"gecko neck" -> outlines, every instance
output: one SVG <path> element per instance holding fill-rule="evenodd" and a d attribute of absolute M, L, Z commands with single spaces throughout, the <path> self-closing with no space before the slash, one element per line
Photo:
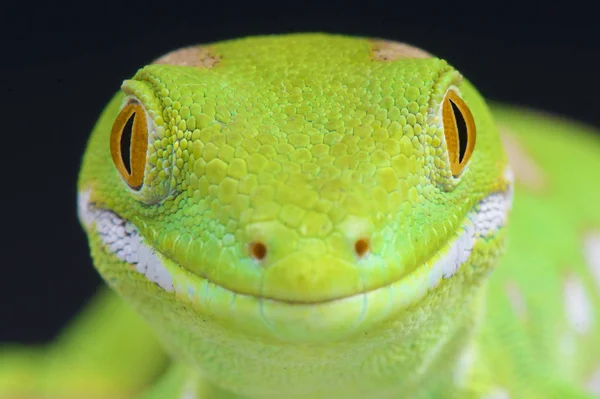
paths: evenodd
<path fill-rule="evenodd" d="M 460 392 L 469 372 L 474 356 L 473 339 L 477 332 L 485 305 L 484 290 L 480 289 L 459 305 L 466 309 L 460 319 L 449 315 L 429 324 L 423 326 L 427 328 L 396 336 L 394 345 L 385 344 L 375 345 L 368 349 L 373 355 L 362 362 L 361 375 L 354 376 L 351 380 L 345 379 L 345 384 L 336 384 L 336 376 L 331 374 L 332 387 L 314 391 L 306 390 L 306 384 L 294 385 L 295 374 L 282 371 L 280 378 L 290 380 L 290 389 L 285 392 L 285 397 L 289 399 L 363 399 L 367 397 L 374 399 L 389 399 L 401 397 L 411 398 L 430 397 L 449 397 Z M 257 392 L 257 386 L 238 386 L 239 390 L 234 392 L 220 388 L 227 385 L 218 385 L 201 376 L 203 372 L 190 367 L 187 371 L 187 381 L 184 386 L 190 387 L 190 398 L 222 397 L 230 399 L 281 399 L 283 392 L 261 387 L 262 392 Z M 395 358 L 395 354 L 401 354 L 415 346 L 413 336 L 435 336 L 436 343 L 415 363 L 412 358 Z M 405 373 L 389 374 L 385 372 L 388 367 L 410 371 Z M 304 388 L 305 392 L 294 392 L 295 388 Z M 313 348 L 305 347 L 298 350 L 320 350 Z M 361 353 L 354 353 L 357 358 L 363 357 Z M 352 352 L 341 356 L 353 357 Z M 265 375 L 265 380 L 269 380 L 271 376 Z M 402 363 L 411 363 L 408 367 Z M 348 347 L 355 347 L 352 342 Z M 323 353 L 324 358 L 330 355 Z"/>

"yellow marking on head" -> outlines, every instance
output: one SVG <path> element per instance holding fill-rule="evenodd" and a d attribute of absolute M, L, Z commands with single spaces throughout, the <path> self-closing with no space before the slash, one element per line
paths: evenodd
<path fill-rule="evenodd" d="M 162 64 L 182 66 L 189 66 L 201 68 L 210 68 L 217 64 L 221 58 L 211 53 L 211 49 L 209 47 L 199 46 L 193 46 L 191 47 L 187 47 L 172 51 L 155 60 L 152 64 Z"/>
<path fill-rule="evenodd" d="M 514 136 L 510 130 L 505 127 L 500 127 L 501 138 L 514 173 L 516 181 L 534 191 L 542 191 L 547 185 L 547 180 L 545 175 L 541 168 L 522 146 Z"/>
<path fill-rule="evenodd" d="M 417 47 L 404 43 L 385 40 L 372 40 L 372 58 L 378 61 L 393 61 L 405 58 L 432 58 L 433 56 L 429 53 Z"/>

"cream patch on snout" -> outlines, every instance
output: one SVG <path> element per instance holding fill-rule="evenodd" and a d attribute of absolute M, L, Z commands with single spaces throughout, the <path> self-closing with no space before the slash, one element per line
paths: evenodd
<path fill-rule="evenodd" d="M 502 141 L 514 173 L 516 181 L 527 187 L 537 191 L 542 189 L 547 185 L 547 180 L 544 173 L 541 168 L 532 158 L 515 138 L 508 128 L 501 126 L 500 131 Z"/>
<path fill-rule="evenodd" d="M 220 60 L 219 56 L 212 54 L 209 48 L 202 46 L 192 46 L 183 48 L 170 52 L 155 60 L 152 64 L 164 64 L 182 66 L 189 66 L 203 68 L 210 68 L 217 64 Z"/>

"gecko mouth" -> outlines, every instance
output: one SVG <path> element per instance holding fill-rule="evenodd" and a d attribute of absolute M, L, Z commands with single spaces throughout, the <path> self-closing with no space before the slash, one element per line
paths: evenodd
<path fill-rule="evenodd" d="M 493 192 L 477 203 L 467 215 L 455 235 L 425 263 L 419 266 L 408 275 L 390 284 L 364 292 L 360 292 L 344 297 L 311 302 L 297 302 L 257 296 L 236 292 L 212 282 L 205 278 L 192 274 L 176 263 L 148 245 L 135 226 L 112 211 L 97 206 L 90 201 L 90 192 L 80 192 L 78 200 L 78 210 L 80 221 L 89 228 L 93 224 L 107 252 L 114 254 L 119 260 L 135 267 L 135 270 L 165 290 L 196 304 L 203 300 L 200 290 L 205 296 L 227 295 L 238 300 L 242 298 L 258 301 L 261 310 L 266 301 L 270 307 L 277 305 L 311 308 L 320 305 L 340 304 L 355 301 L 360 302 L 364 314 L 367 300 L 374 302 L 377 296 L 395 297 L 389 300 L 389 307 L 405 307 L 420 299 L 431 289 L 445 279 L 450 279 L 470 257 L 476 240 L 490 238 L 505 226 L 512 201 L 512 172 L 507 168 L 504 179 L 509 183 L 504 191 Z"/>

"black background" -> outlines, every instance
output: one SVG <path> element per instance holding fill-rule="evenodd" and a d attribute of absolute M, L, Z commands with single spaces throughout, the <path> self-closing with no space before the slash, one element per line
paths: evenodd
<path fill-rule="evenodd" d="M 9 4 L 2 12 L 0 78 L 0 132 L 2 149 L 0 155 L 0 341 L 40 342 L 49 338 L 73 315 L 101 282 L 90 262 L 86 240 L 76 218 L 76 176 L 87 137 L 100 111 L 124 79 L 134 74 L 137 68 L 166 52 L 181 46 L 254 34 L 318 31 L 382 37 L 414 44 L 450 61 L 489 98 L 559 113 L 600 127 L 599 101 L 600 31 L 594 11 L 581 8 L 574 3 L 565 3 L 551 15 L 543 13 L 543 6 L 535 6 L 530 14 L 523 15 L 524 3 L 513 9 L 506 2 L 482 3 L 468 11 L 456 10 L 449 1 L 441 5 L 422 1 L 383 3 L 364 1 L 356 6 L 330 2 L 314 5 L 298 2 L 283 2 L 271 5 L 168 1 L 161 3 L 145 3 L 125 8 L 123 3 L 83 2 L 79 9 L 53 2 L 50 6 L 25 2 Z M 506 15 L 496 14 L 501 3 Z"/>

